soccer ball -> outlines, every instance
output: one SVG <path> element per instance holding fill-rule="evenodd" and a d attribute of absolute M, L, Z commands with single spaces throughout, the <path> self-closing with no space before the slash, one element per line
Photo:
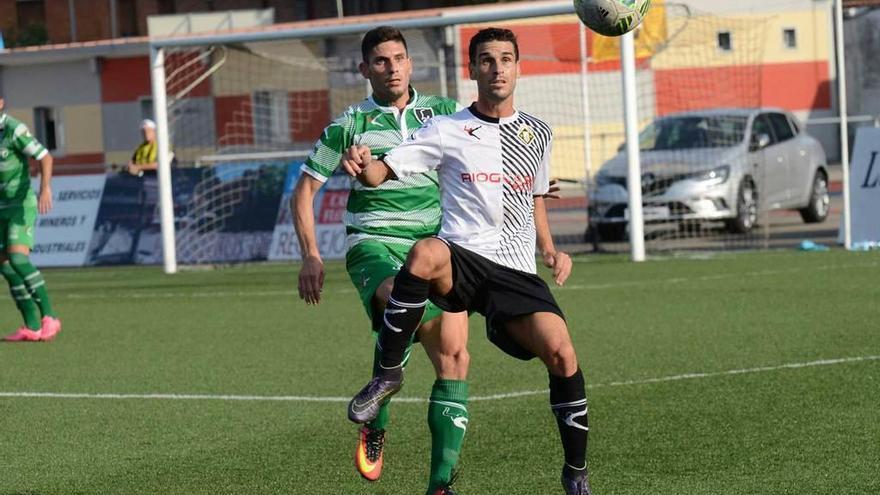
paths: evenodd
<path fill-rule="evenodd" d="M 639 25 L 647 14 L 650 7 L 650 0 L 573 0 L 576 13 L 585 26 L 602 35 L 609 36 L 620 36 L 632 30 Z"/>

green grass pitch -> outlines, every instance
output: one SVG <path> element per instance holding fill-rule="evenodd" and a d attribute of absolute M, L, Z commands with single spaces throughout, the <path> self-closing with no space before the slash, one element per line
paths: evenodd
<path fill-rule="evenodd" d="M 295 296 L 297 266 L 266 264 L 164 276 L 158 268 L 73 269 L 44 271 L 65 328 L 54 343 L 0 345 L 0 494 L 290 494 L 303 495 L 422 494 L 427 480 L 429 451 L 425 401 L 402 401 L 393 406 L 382 481 L 372 484 L 358 478 L 351 460 L 357 429 L 346 420 L 345 404 L 369 376 L 372 340 L 360 305 L 340 263 L 329 263 L 323 304 L 308 308 Z M 864 494 L 880 492 L 880 253 L 821 253 L 779 252 L 716 255 L 703 259 L 665 258 L 636 265 L 618 257 L 579 257 L 567 286 L 554 291 L 566 314 L 587 381 L 591 415 L 590 461 L 595 494 Z M 560 494 L 561 452 L 546 393 L 547 377 L 539 361 L 524 363 L 505 356 L 486 341 L 483 319 L 476 314 L 471 320 L 471 418 L 458 488 L 462 495 Z M 434 378 L 428 359 L 417 349 L 400 398 L 425 399 Z M 10 332 L 19 322 L 10 297 L 0 300 L 0 327 Z"/>

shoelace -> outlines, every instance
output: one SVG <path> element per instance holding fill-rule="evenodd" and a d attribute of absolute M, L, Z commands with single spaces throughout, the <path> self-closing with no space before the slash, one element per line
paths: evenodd
<path fill-rule="evenodd" d="M 372 462 L 376 462 L 381 454 L 384 443 L 384 430 L 380 429 L 368 429 L 366 436 L 366 454 L 368 459 Z"/>

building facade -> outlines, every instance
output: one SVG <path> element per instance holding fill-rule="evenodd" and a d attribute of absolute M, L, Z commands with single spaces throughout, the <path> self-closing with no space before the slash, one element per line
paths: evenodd
<path fill-rule="evenodd" d="M 656 116 L 696 108 L 773 106 L 791 110 L 803 121 L 836 115 L 834 84 L 832 5 L 831 0 L 794 0 L 778 5 L 761 0 L 739 0 L 734 7 L 720 7 L 712 0 L 689 0 L 685 7 L 657 3 L 638 35 L 639 115 L 643 123 Z M 328 121 L 346 106 L 366 96 L 366 82 L 355 72 L 360 58 L 358 36 L 171 50 L 166 65 L 171 106 L 172 147 L 181 162 L 195 162 L 215 154 L 286 150 L 308 150 Z M 53 149 L 61 173 L 77 173 L 125 163 L 139 140 L 138 121 L 153 114 L 147 38 L 137 37 L 118 40 L 10 50 L 0 54 L 0 80 L 9 113 L 24 121 Z M 494 23 L 512 28 L 519 35 L 523 71 L 517 94 L 517 106 L 548 120 L 558 138 L 554 150 L 554 174 L 578 180 L 615 153 L 624 136 L 618 41 L 586 33 L 586 86 L 581 71 L 580 25 L 573 15 Z M 406 32 L 415 65 L 414 83 L 421 92 L 447 94 L 466 104 L 475 98 L 475 87 L 467 72 L 467 43 L 481 25 Z M 837 157 L 836 126 L 818 125 L 807 128 L 823 142 L 830 157 Z M 361 17 L 355 22 L 393 23 L 394 16 Z"/>

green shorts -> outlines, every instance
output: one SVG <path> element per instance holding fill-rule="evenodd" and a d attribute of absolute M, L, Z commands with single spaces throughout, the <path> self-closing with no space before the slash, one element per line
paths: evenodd
<path fill-rule="evenodd" d="M 403 265 L 410 247 L 408 246 L 385 243 L 370 240 L 358 243 L 346 252 L 346 268 L 352 282 L 358 291 L 363 305 L 370 320 L 374 331 L 378 331 L 382 321 L 382 315 L 373 315 L 372 300 L 380 284 L 386 279 L 395 276 Z M 422 319 L 423 323 L 440 316 L 443 311 L 429 301 Z"/>
<path fill-rule="evenodd" d="M 19 204 L 0 207 L 0 251 L 4 252 L 11 246 L 18 245 L 27 246 L 29 249 L 34 247 L 34 229 L 37 213 L 37 201 L 35 196 L 32 192 Z"/>

